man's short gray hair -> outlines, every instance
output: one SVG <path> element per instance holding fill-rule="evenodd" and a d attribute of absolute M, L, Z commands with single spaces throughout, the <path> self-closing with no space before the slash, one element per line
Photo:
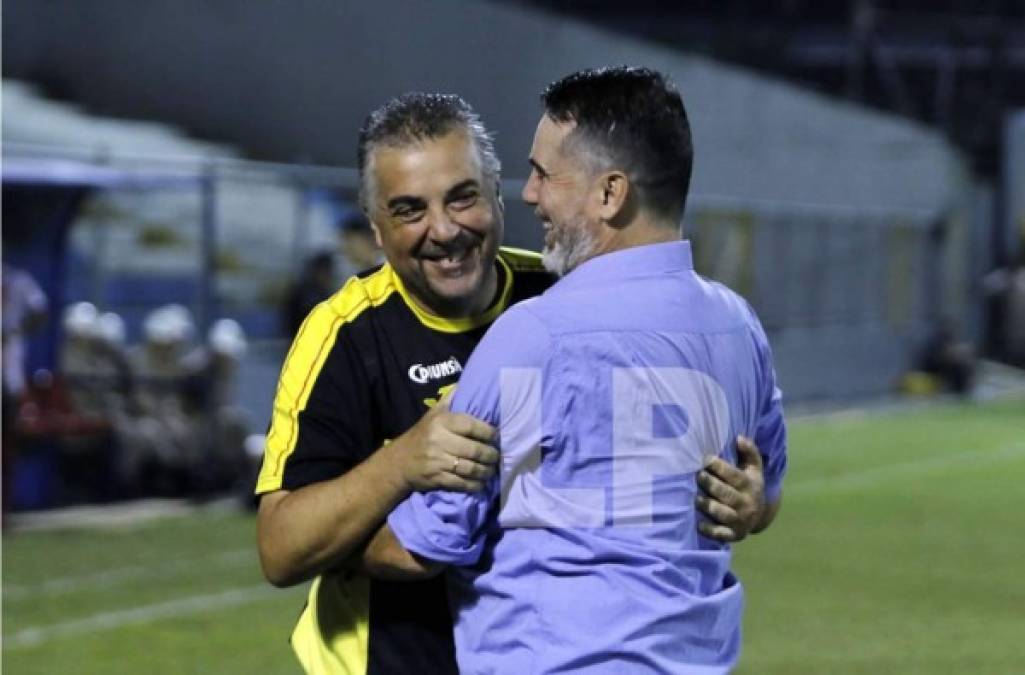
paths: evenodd
<path fill-rule="evenodd" d="M 487 131 L 477 114 L 467 102 L 457 95 L 413 92 L 392 99 L 369 114 L 359 134 L 357 160 L 360 177 L 359 199 L 362 208 L 367 211 L 372 201 L 373 186 L 372 167 L 373 153 L 380 147 L 401 147 L 426 140 L 436 139 L 458 130 L 464 130 L 473 141 L 484 176 L 498 183 L 502 166 L 495 152 L 492 135 Z"/>

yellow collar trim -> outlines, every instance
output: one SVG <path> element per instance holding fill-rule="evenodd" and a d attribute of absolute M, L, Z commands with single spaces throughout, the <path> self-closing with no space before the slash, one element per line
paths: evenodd
<path fill-rule="evenodd" d="M 505 278 L 498 302 L 494 303 L 488 310 L 481 314 L 474 316 L 462 318 L 445 318 L 430 313 L 418 305 L 410 295 L 398 275 L 390 265 L 386 264 L 391 281 L 407 306 L 425 326 L 438 331 L 449 333 L 459 333 L 468 331 L 493 322 L 506 308 L 512 293 L 513 275 L 508 263 L 500 256 L 496 256 L 496 261 L 503 269 Z"/>

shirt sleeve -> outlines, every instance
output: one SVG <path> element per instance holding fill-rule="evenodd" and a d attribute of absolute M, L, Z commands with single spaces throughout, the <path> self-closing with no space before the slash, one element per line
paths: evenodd
<path fill-rule="evenodd" d="M 759 415 L 756 427 L 754 440 L 758 447 L 762 456 L 765 487 L 764 492 L 766 501 L 771 503 L 779 500 L 782 489 L 782 483 L 787 467 L 787 432 L 783 414 L 782 393 L 777 384 L 771 349 L 763 329 L 752 311 L 753 328 L 758 349 L 760 372 L 760 392 Z"/>
<path fill-rule="evenodd" d="M 493 518 L 500 487 L 500 477 L 496 474 L 483 491 L 470 494 L 445 491 L 415 493 L 397 507 L 389 517 L 388 523 L 398 539 L 407 550 L 432 560 L 455 565 L 471 565 L 477 562 L 483 550 L 488 521 Z M 501 374 L 504 369 L 541 368 L 551 341 L 542 323 L 527 308 L 527 301 L 510 309 L 490 328 L 471 356 L 461 377 L 452 401 L 451 410 L 471 415 L 502 429 L 502 409 Z"/>
<path fill-rule="evenodd" d="M 369 394 L 371 387 L 350 324 L 327 303 L 321 303 L 304 323 L 287 357 L 279 379 L 262 467 L 257 482 L 256 493 L 261 494 L 279 489 L 291 490 L 342 475 L 364 459 L 375 449 Z"/>

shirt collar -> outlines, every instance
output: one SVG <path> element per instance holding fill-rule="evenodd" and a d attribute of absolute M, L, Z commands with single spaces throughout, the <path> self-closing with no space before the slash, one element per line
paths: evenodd
<path fill-rule="evenodd" d="M 498 281 L 499 291 L 498 298 L 482 313 L 471 317 L 451 318 L 439 316 L 423 308 L 415 301 L 398 274 L 390 264 L 385 264 L 393 286 L 398 292 L 407 306 L 423 325 L 438 331 L 448 333 L 462 333 L 492 323 L 507 307 L 512 294 L 513 284 L 513 273 L 508 264 L 501 255 L 496 255 L 496 266 L 498 270 Z"/>
<path fill-rule="evenodd" d="M 637 246 L 599 255 L 584 262 L 560 280 L 552 289 L 564 290 L 593 285 L 608 285 L 613 282 L 631 278 L 655 276 L 675 272 L 694 270 L 693 266 L 690 241 L 677 241 Z"/>

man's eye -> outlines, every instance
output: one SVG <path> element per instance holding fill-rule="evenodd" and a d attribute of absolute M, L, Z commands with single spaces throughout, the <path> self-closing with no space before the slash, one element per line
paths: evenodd
<path fill-rule="evenodd" d="M 420 218 L 422 214 L 422 211 L 414 209 L 401 209 L 392 212 L 392 217 L 404 223 L 414 222 Z"/>
<path fill-rule="evenodd" d="M 476 204 L 479 196 L 475 193 L 471 193 L 459 196 L 450 201 L 450 205 L 455 208 L 460 210 L 469 208 Z"/>

